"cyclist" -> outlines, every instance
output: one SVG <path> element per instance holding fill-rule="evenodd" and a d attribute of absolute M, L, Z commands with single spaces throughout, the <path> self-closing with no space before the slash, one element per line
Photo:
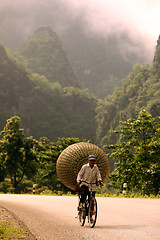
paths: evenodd
<path fill-rule="evenodd" d="M 92 189 L 92 196 L 95 197 L 96 185 L 98 181 L 102 187 L 103 185 L 103 184 L 100 172 L 97 165 L 95 164 L 96 162 L 96 157 L 93 155 L 89 155 L 88 160 L 88 164 L 84 164 L 80 170 L 77 176 L 77 185 L 78 185 L 81 196 L 80 199 L 80 206 L 78 207 L 82 208 L 88 194 L 88 198 L 90 195 L 91 187 Z"/>

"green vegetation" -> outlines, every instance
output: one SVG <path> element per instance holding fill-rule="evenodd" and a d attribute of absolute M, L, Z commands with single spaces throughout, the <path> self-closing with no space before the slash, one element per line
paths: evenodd
<path fill-rule="evenodd" d="M 40 28 L 35 33 L 23 46 L 20 50 L 13 54 L 11 50 L 7 50 L 2 46 L 0 46 L 0 123 L 1 130 L 0 147 L 0 191 L 7 192 L 32 192 L 32 184 L 36 183 L 39 192 L 46 191 L 61 190 L 68 191 L 60 182 L 56 175 L 56 161 L 61 151 L 69 145 L 81 141 L 91 141 L 101 147 L 108 145 L 113 145 L 115 151 L 110 159 L 111 171 L 115 169 L 114 163 L 117 161 L 118 174 L 115 172 L 111 175 L 117 183 L 119 188 L 122 189 L 122 182 L 126 180 L 130 189 L 136 189 L 147 194 L 158 194 L 159 190 L 159 160 L 158 156 L 159 152 L 159 128 L 155 124 L 155 119 L 160 116 L 160 49 L 159 40 L 157 43 L 154 60 L 152 64 L 140 65 L 137 63 L 127 77 L 123 79 L 122 87 L 115 89 L 113 94 L 108 96 L 106 91 L 106 97 L 103 99 L 98 99 L 87 90 L 78 88 L 79 84 L 74 75 L 57 36 L 50 28 Z M 143 129 L 147 136 L 144 141 L 141 135 Z M 127 133 L 131 133 L 132 138 L 128 139 Z M 113 129 L 119 134 L 112 134 Z M 122 143 L 122 137 L 126 139 Z M 24 129 L 21 128 L 22 122 Z M 132 183 L 128 181 L 132 179 Z M 124 131 L 123 126 L 127 132 Z"/>
<path fill-rule="evenodd" d="M 59 138 L 57 142 L 50 142 L 45 136 L 38 141 L 30 137 L 25 137 L 23 128 L 21 130 L 21 122 L 20 118 L 15 116 L 8 120 L 4 130 L 1 132 L 2 138 L 0 142 L 0 148 L 1 152 L 0 157 L 0 166 L 1 176 L 0 191 L 7 192 L 9 191 L 14 193 L 27 192 L 31 193 L 33 184 L 36 183 L 37 187 L 37 193 L 53 194 L 54 190 L 65 192 L 70 191 L 58 180 L 56 172 L 56 162 L 61 152 L 71 144 L 87 140 L 83 140 L 72 138 Z M 104 194 L 120 194 L 122 191 L 123 182 L 127 182 L 127 187 L 128 197 L 131 194 L 158 195 L 160 188 L 160 165 L 159 161 L 160 149 L 160 118 L 154 118 L 144 110 L 142 110 L 136 119 L 129 119 L 126 121 L 122 122 L 118 129 L 114 133 L 119 134 L 119 143 L 105 146 L 105 148 L 114 150 L 113 151 L 110 156 L 112 159 L 116 159 L 116 168 L 110 175 L 110 180 L 100 192 Z"/>
<path fill-rule="evenodd" d="M 25 239 L 25 235 L 21 230 L 21 229 L 14 227 L 13 228 L 13 224 L 10 222 L 5 221 L 1 221 L 0 224 L 0 239 L 5 239 L 3 240 L 12 239 Z"/>
<path fill-rule="evenodd" d="M 65 33 L 61 35 L 63 42 L 64 47 L 66 51 L 71 64 L 77 78 L 80 84 L 84 88 L 88 88 L 91 93 L 95 94 L 98 98 L 102 98 L 114 92 L 115 87 L 121 86 L 121 80 L 128 75 L 128 73 L 132 70 L 132 66 L 136 63 L 144 64 L 144 63 L 148 62 L 148 56 L 146 56 L 143 45 L 134 41 L 132 37 L 129 36 L 127 32 L 108 33 L 104 36 L 96 33 L 86 32 L 81 24 L 78 18 L 78 21 L 74 21 L 74 23 L 70 23 Z"/>
<path fill-rule="evenodd" d="M 148 64 L 143 66 L 138 64 L 134 65 L 132 72 L 123 80 L 123 84 L 121 88 L 116 88 L 113 94 L 107 97 L 103 100 L 99 100 L 96 109 L 97 129 L 96 138 L 97 136 L 97 141 L 102 146 L 106 144 L 116 143 L 117 137 L 112 135 L 109 131 L 117 128 L 119 124 L 119 121 L 125 121 L 130 118 L 136 118 L 139 112 L 143 109 L 150 113 L 153 117 L 160 116 L 160 77 L 159 72 L 160 70 L 158 66 L 160 65 L 159 58 L 158 59 L 160 46 L 157 44 L 155 55 L 155 59 L 151 65 Z"/>
<path fill-rule="evenodd" d="M 60 137 L 74 137 L 90 139 L 94 140 L 96 128 L 95 115 L 95 108 L 97 99 L 87 91 L 72 87 L 67 87 L 63 88 L 58 82 L 51 82 L 44 76 L 22 69 L 22 64 L 7 56 L 5 49 L 1 45 L 0 50 L 0 81 L 1 85 L 0 90 L 0 102 L 2 103 L 0 106 L 0 114 L 1 130 L 5 124 L 6 120 L 15 115 L 19 116 L 22 119 L 24 127 L 28 136 L 32 135 L 35 139 L 45 136 L 55 142 Z"/>
<path fill-rule="evenodd" d="M 17 56 L 21 54 L 24 58 L 24 62 L 28 65 L 26 66 L 34 72 L 46 77 L 51 82 L 58 82 L 60 83 L 62 87 L 79 87 L 78 81 L 77 80 L 69 63 L 66 55 L 62 47 L 60 40 L 55 32 L 54 33 L 50 27 L 41 27 L 32 35 L 20 49 Z"/>
<path fill-rule="evenodd" d="M 74 143 L 80 142 L 85 140 L 81 140 L 77 138 L 59 138 L 57 142 L 50 142 L 50 140 L 45 137 L 42 138 L 38 141 L 30 137 L 25 137 L 24 133 L 24 129 L 21 128 L 21 119 L 17 115 L 8 120 L 6 125 L 1 133 L 2 137 L 0 141 L 0 173 L 1 171 L 0 180 L 0 191 L 7 192 L 21 193 L 22 192 L 30 192 L 31 194 L 33 184 L 36 183 L 39 192 L 46 190 L 46 188 L 49 190 L 60 190 L 67 191 L 66 187 L 62 185 L 57 176 L 56 171 L 56 162 L 58 157 L 63 150 L 70 145 Z"/>
<path fill-rule="evenodd" d="M 18 191 L 18 186 L 22 181 L 25 175 L 29 178 L 31 175 L 35 174 L 37 165 L 36 160 L 36 155 L 34 151 L 33 152 L 34 140 L 31 138 L 24 138 L 24 130 L 20 128 L 21 126 L 21 122 L 19 117 L 13 117 L 7 121 L 6 128 L 5 126 L 4 131 L 0 132 L 3 137 L 0 143 L 1 154 L 0 155 L 0 161 L 1 177 L 3 181 L 5 176 L 7 176 L 10 180 L 16 194 Z"/>
<path fill-rule="evenodd" d="M 110 178 L 120 190 L 124 183 L 128 183 L 127 184 L 128 191 L 132 191 L 137 190 L 145 194 L 150 194 L 157 195 L 160 191 L 160 163 L 159 159 L 160 153 L 160 118 L 154 118 L 149 114 L 143 110 L 138 115 L 137 119 L 128 119 L 127 121 L 121 122 L 121 125 L 118 130 L 113 132 L 120 135 L 119 139 L 119 143 L 112 145 L 104 146 L 108 149 L 113 149 L 113 154 L 112 152 L 111 157 L 117 160 L 116 165 L 115 171 L 111 173 Z"/>

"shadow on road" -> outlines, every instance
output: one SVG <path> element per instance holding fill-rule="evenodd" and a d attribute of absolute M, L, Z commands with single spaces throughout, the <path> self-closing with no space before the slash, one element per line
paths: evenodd
<path fill-rule="evenodd" d="M 117 228 L 117 230 L 124 229 L 134 229 L 146 227 L 143 225 L 111 225 L 113 226 L 105 225 L 100 225 L 102 226 L 97 226 L 94 228 L 101 229 L 112 229 L 116 230 Z"/>

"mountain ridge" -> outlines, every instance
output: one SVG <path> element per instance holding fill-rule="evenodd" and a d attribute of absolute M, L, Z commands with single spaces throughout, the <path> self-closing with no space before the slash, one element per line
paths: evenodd
<path fill-rule="evenodd" d="M 49 27 L 40 27 L 33 33 L 17 52 L 18 52 L 18 54 L 22 55 L 27 63 L 27 67 L 38 74 L 46 76 L 49 81 L 52 82 L 58 82 L 60 83 L 62 87 L 80 87 L 79 84 L 71 67 L 66 54 L 63 48 L 60 40 L 55 32 Z"/>

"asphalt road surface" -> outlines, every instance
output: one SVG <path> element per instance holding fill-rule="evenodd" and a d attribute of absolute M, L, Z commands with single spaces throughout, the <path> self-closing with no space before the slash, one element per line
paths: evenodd
<path fill-rule="evenodd" d="M 90 228 L 87 222 L 84 227 L 81 227 L 77 218 L 77 207 L 78 197 L 56 196 L 21 195 L 0 194 L 0 206 L 6 208 L 18 217 L 20 221 L 22 221 L 32 233 L 36 239 L 45 240 L 119 240 L 160 240 L 160 199 L 139 199 L 117 198 L 109 198 L 97 197 L 98 205 L 98 216 L 96 226 L 92 228 Z"/>

